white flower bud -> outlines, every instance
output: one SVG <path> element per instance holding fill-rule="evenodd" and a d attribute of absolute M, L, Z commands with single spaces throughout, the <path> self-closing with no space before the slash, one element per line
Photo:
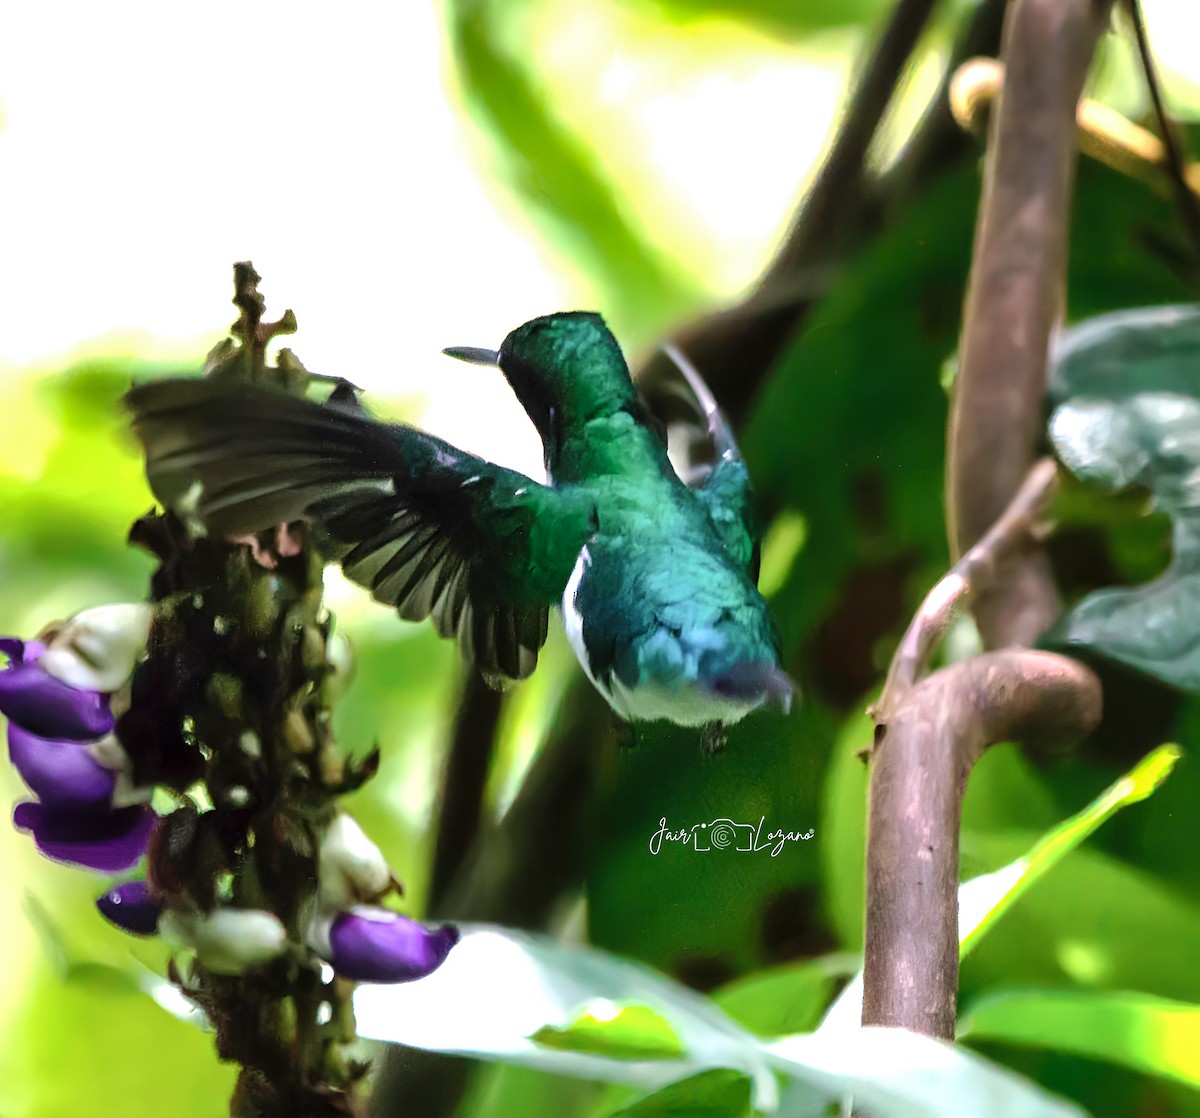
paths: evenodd
<path fill-rule="evenodd" d="M 46 643 L 46 651 L 39 661 L 39 666 L 73 688 L 107 693 L 117 690 L 130 676 L 146 645 L 153 608 L 145 603 L 106 605 L 81 612 L 52 631 Z"/>
<path fill-rule="evenodd" d="M 266 962 L 282 953 L 287 943 L 287 933 L 281 921 L 274 914 L 261 910 L 221 907 L 208 914 L 171 910 L 164 913 L 159 922 L 160 933 L 168 939 L 195 950 L 198 962 L 211 972 L 234 975 Z"/>
<path fill-rule="evenodd" d="M 322 908 L 341 910 L 356 904 L 374 902 L 388 892 L 392 884 L 391 870 L 378 847 L 369 839 L 355 820 L 347 813 L 339 813 L 329 827 L 321 842 L 318 867 L 319 890 Z"/>

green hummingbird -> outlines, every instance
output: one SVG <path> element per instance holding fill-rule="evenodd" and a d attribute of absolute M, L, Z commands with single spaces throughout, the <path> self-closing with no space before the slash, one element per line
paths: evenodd
<path fill-rule="evenodd" d="M 547 475 L 545 484 L 477 457 L 412 426 L 383 423 L 365 414 L 348 384 L 320 403 L 271 387 L 219 378 L 161 380 L 134 387 L 126 397 L 136 434 L 145 446 L 149 483 L 162 504 L 210 533 L 229 539 L 303 519 L 323 554 L 340 563 L 346 575 L 411 621 L 432 617 L 440 635 L 456 638 L 466 658 L 496 684 L 529 676 L 547 636 L 549 607 L 560 604 L 570 642 L 586 674 L 619 717 L 633 723 L 663 719 L 686 726 L 731 724 L 767 702 L 789 707 L 794 686 L 780 667 L 778 637 L 756 585 L 757 542 L 748 474 L 728 426 L 699 375 L 680 365 L 716 450 L 717 463 L 688 486 L 668 459 L 665 432 L 638 395 L 617 341 L 597 313 L 564 312 L 533 319 L 508 334 L 498 351 L 452 347 L 446 355 L 499 368 L 541 437 Z"/>

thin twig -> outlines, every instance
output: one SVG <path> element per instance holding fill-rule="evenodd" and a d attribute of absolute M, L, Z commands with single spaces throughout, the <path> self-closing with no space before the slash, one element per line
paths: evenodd
<path fill-rule="evenodd" d="M 986 587 L 994 577 L 1000 561 L 1036 536 L 1039 519 L 1057 483 L 1057 466 L 1053 459 L 1043 458 L 1036 463 L 1010 505 L 987 533 L 963 555 L 928 594 L 910 623 L 893 657 L 880 699 L 869 712 L 877 722 L 884 723 L 923 675 L 934 648 L 963 604 Z"/>
<path fill-rule="evenodd" d="M 1135 36 L 1139 56 L 1161 135 L 1166 165 L 1171 178 L 1179 211 L 1192 243 L 1195 261 L 1200 264 L 1200 202 L 1189 184 L 1185 158 L 1174 123 L 1167 114 L 1139 0 L 1127 0 L 1127 5 Z"/>
<path fill-rule="evenodd" d="M 837 216 L 854 196 L 864 193 L 867 154 L 910 58 L 934 8 L 936 0 L 899 0 L 866 56 L 867 60 L 833 145 L 801 207 L 778 254 L 761 279 L 759 287 L 770 287 L 779 274 L 791 275 L 812 265 L 843 231 Z"/>

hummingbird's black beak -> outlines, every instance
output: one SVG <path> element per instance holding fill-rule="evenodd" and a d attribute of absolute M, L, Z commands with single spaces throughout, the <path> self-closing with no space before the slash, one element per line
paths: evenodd
<path fill-rule="evenodd" d="M 498 351 L 484 348 L 472 347 L 447 347 L 442 352 L 447 356 L 470 363 L 479 365 L 498 366 L 500 355 Z"/>

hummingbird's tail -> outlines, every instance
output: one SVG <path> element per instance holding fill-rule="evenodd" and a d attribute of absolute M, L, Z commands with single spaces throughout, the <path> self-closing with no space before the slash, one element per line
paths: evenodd
<path fill-rule="evenodd" d="M 709 689 L 715 694 L 730 700 L 759 701 L 760 705 L 776 707 L 786 714 L 790 711 L 793 699 L 798 689 L 794 681 L 775 663 L 759 661 L 736 664 L 708 682 Z"/>

